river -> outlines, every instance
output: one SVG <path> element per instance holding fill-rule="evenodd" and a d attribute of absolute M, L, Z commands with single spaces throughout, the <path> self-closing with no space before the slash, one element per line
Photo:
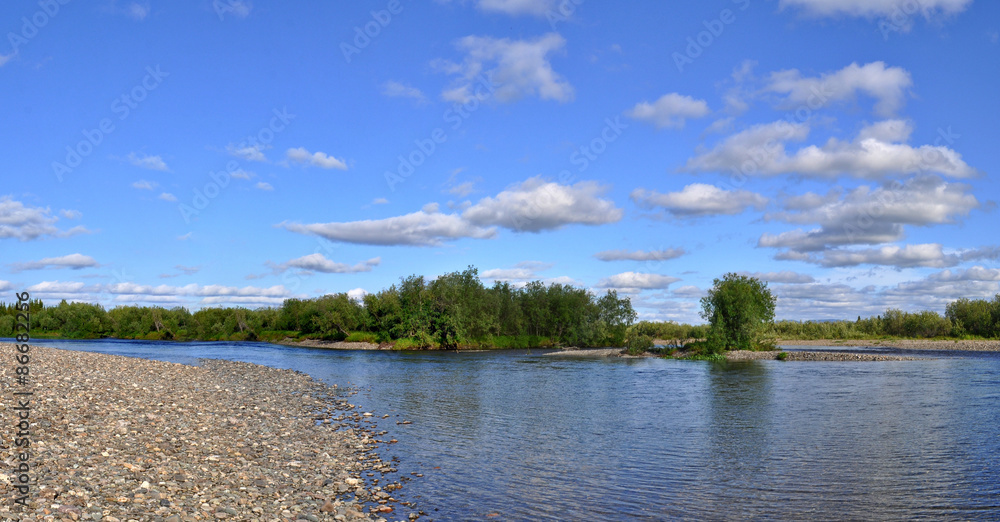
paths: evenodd
<path fill-rule="evenodd" d="M 705 518 L 941 519 L 998 519 L 1000 509 L 1000 353 L 919 352 L 927 360 L 880 362 L 799 362 L 759 361 L 725 364 L 696 361 L 546 357 L 543 351 L 427 352 L 335 351 L 286 347 L 264 343 L 183 343 L 110 340 L 88 341 L 37 340 L 38 345 L 197 364 L 198 358 L 223 358 L 299 370 L 332 384 L 356 386 L 361 392 L 350 400 L 379 419 L 378 426 L 399 442 L 379 449 L 384 458 L 398 457 L 399 476 L 414 477 L 395 495 L 438 520 L 590 520 Z"/>

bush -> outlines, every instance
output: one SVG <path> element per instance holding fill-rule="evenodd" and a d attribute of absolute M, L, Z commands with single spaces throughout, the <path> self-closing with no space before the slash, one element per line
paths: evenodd
<path fill-rule="evenodd" d="M 776 359 L 781 361 L 785 361 L 788 357 L 788 353 L 783 351 L 776 355 Z"/>

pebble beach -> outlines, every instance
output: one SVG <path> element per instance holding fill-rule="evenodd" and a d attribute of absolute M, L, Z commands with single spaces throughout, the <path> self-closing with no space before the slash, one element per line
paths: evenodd
<path fill-rule="evenodd" d="M 384 474 L 394 472 L 391 462 L 382 462 L 375 450 L 381 441 L 371 412 L 361 412 L 348 402 L 349 394 L 297 372 L 232 361 L 202 360 L 199 366 L 31 346 L 30 385 L 18 385 L 14 373 L 14 344 L 0 343 L 0 369 L 0 441 L 0 493 L 0 520 L 72 520 L 185 522 L 223 519 L 253 521 L 402 520 L 419 518 L 419 513 L 391 497 L 402 484 L 387 481 Z M 27 508 L 16 504 L 20 447 L 14 446 L 17 426 L 15 391 L 34 391 L 30 399 L 30 489 Z"/>

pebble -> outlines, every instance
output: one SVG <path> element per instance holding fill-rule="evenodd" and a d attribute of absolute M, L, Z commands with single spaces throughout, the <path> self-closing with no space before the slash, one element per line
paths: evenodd
<path fill-rule="evenodd" d="M 238 520 L 384 520 L 385 507 L 354 502 L 371 496 L 360 475 L 394 469 L 374 452 L 379 443 L 372 432 L 348 425 L 317 422 L 338 417 L 363 418 L 346 399 L 353 392 L 328 386 L 300 372 L 231 361 L 201 360 L 198 366 L 32 346 L 30 371 L 35 375 L 32 417 L 32 478 L 43 486 L 31 492 L 29 509 L 16 508 L 9 502 L 0 503 L 0 520 L 98 520 L 102 522 Z M 0 400 L 4 409 L 16 388 L 13 363 L 0 365 Z M 0 462 L 15 462 L 14 431 L 0 429 Z M 9 465 L 0 467 L 0 494 L 9 499 L 14 496 Z M 0 343 L 0 360 L 13 361 L 15 352 L 13 344 Z"/>

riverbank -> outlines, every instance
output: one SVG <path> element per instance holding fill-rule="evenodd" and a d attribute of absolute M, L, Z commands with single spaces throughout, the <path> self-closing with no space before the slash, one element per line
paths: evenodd
<path fill-rule="evenodd" d="M 391 463 L 382 462 L 373 450 L 378 442 L 368 415 L 358 412 L 337 390 L 298 372 L 230 361 L 206 360 L 195 366 L 94 353 L 32 347 L 29 361 L 33 392 L 30 415 L 30 475 L 33 484 L 28 510 L 14 505 L 16 473 L 15 426 L 11 420 L 14 392 L 25 389 L 15 384 L 13 344 L 0 343 L 0 402 L 0 410 L 4 411 L 0 455 L 0 520 L 101 520 L 105 522 L 144 520 L 171 522 L 211 520 L 378 520 L 392 511 L 389 493 L 400 484 L 365 485 L 362 474 L 392 471 Z"/>
<path fill-rule="evenodd" d="M 901 339 L 897 340 L 780 340 L 776 342 L 780 346 L 833 346 L 856 347 L 886 347 L 908 350 L 950 350 L 973 351 L 1000 351 L 1000 340 L 941 340 L 919 339 Z"/>
<path fill-rule="evenodd" d="M 779 354 L 784 353 L 784 361 L 885 361 L 918 360 L 913 357 L 877 354 L 864 354 L 844 352 L 808 351 L 757 351 L 740 350 L 724 352 L 725 358 L 730 361 L 763 360 L 779 360 Z M 549 356 L 584 357 L 623 357 L 627 358 L 644 357 L 662 357 L 658 354 L 647 352 L 641 355 L 631 355 L 625 354 L 623 349 L 613 348 L 606 349 L 583 349 L 558 351 L 545 354 Z M 686 358 L 682 352 L 678 352 L 673 358 L 680 359 Z"/>

